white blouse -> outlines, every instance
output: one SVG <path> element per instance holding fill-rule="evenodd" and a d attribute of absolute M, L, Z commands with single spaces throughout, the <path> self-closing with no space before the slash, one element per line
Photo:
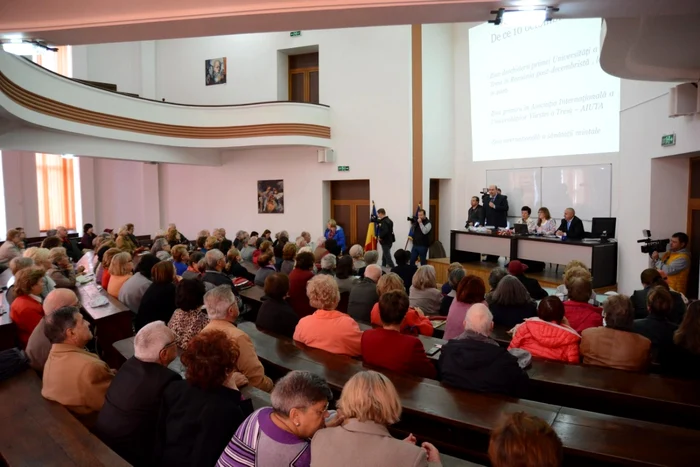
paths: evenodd
<path fill-rule="evenodd" d="M 557 231 L 557 226 L 556 222 L 552 217 L 548 220 L 544 221 L 541 225 L 536 227 L 537 233 L 544 234 L 553 234 Z"/>

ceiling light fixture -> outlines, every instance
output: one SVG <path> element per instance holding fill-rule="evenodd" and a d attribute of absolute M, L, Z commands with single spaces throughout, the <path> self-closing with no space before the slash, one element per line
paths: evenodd
<path fill-rule="evenodd" d="M 496 15 L 495 19 L 488 21 L 495 25 L 502 25 L 510 27 L 519 26 L 538 26 L 552 20 L 552 14 L 559 11 L 559 8 L 551 7 L 525 7 L 516 9 L 509 9 L 501 8 L 490 13 Z"/>

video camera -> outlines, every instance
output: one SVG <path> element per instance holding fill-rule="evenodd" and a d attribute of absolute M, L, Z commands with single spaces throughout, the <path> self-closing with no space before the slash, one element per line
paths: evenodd
<path fill-rule="evenodd" d="M 659 239 L 655 240 L 651 238 L 651 230 L 643 230 L 643 234 L 646 238 L 637 241 L 637 243 L 645 243 L 641 247 L 641 252 L 644 254 L 648 254 L 650 255 L 654 252 L 663 253 L 667 251 L 667 247 L 670 243 L 670 239 Z"/>
<path fill-rule="evenodd" d="M 417 217 L 415 216 L 409 216 L 408 218 L 407 216 L 407 221 L 414 223 L 417 223 Z"/>

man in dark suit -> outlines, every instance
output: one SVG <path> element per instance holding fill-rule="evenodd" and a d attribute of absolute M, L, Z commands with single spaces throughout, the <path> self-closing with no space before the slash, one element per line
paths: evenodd
<path fill-rule="evenodd" d="M 378 231 L 376 232 L 379 242 L 382 247 L 382 266 L 393 268 L 394 264 L 391 253 L 391 249 L 395 239 L 393 228 L 393 221 L 386 215 L 386 211 L 381 207 L 377 212 L 377 227 Z"/>
<path fill-rule="evenodd" d="M 579 240 L 584 238 L 584 227 L 582 222 L 579 218 L 575 216 L 575 210 L 572 208 L 567 208 L 564 213 L 564 218 L 562 221 L 556 234 L 558 236 L 566 235 L 568 239 Z"/>
<path fill-rule="evenodd" d="M 152 453 L 154 447 L 158 416 L 163 392 L 167 385 L 183 378 L 166 367 L 178 356 L 174 333 L 161 321 L 155 321 L 144 326 L 135 337 L 134 345 L 135 355 L 127 360 L 121 367 L 111 384 L 107 392 L 104 405 L 100 411 L 95 429 L 97 436 L 128 462 L 137 467 L 142 466 L 153 465 Z"/>
<path fill-rule="evenodd" d="M 484 221 L 486 225 L 497 227 L 507 227 L 507 222 L 508 204 L 507 197 L 498 193 L 498 189 L 494 184 L 488 187 L 488 195 L 483 195 L 484 205 L 484 213 L 485 219 Z"/>
<path fill-rule="evenodd" d="M 468 212 L 468 218 L 464 228 L 466 228 L 477 225 L 482 226 L 484 225 L 484 217 L 485 219 L 484 207 L 479 204 L 479 199 L 476 195 L 471 198 L 471 206 Z"/>

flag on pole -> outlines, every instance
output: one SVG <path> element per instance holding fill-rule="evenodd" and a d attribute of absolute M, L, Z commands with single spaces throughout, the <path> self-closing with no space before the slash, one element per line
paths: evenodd
<path fill-rule="evenodd" d="M 370 217 L 370 221 L 367 232 L 365 245 L 364 247 L 365 251 L 377 250 L 376 226 L 377 212 L 374 202 L 372 202 L 372 211 Z"/>
<path fill-rule="evenodd" d="M 414 229 L 416 225 L 414 222 L 411 226 L 408 236 L 408 239 L 413 240 L 414 230 Z M 419 213 L 419 212 L 421 209 L 421 204 L 419 203 L 415 213 L 414 217 L 418 217 Z"/>

